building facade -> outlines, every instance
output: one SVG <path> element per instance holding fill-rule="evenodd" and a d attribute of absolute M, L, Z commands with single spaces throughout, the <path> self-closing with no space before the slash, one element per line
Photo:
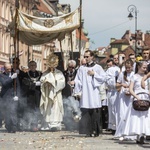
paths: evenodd
<path fill-rule="evenodd" d="M 110 47 L 111 50 L 111 54 L 124 53 L 126 51 L 127 54 L 127 50 L 132 49 L 136 54 L 140 54 L 143 47 L 146 46 L 150 47 L 150 33 L 148 32 L 144 33 L 140 30 L 137 30 L 136 37 L 135 34 L 131 33 L 131 31 L 129 30 L 127 30 L 124 35 L 123 35 L 121 39 L 119 39 L 111 38 Z"/>
<path fill-rule="evenodd" d="M 8 27 L 8 26 L 12 20 L 14 16 L 16 11 L 15 6 L 15 0 L 0 0 L 0 9 L 1 7 L 0 14 L 0 50 L 0 64 L 1 70 L 3 70 L 3 66 L 5 62 L 11 62 L 11 61 L 14 56 L 14 38 L 10 36 L 10 32 L 11 32 Z M 31 55 L 29 59 L 29 55 L 28 53 L 30 50 L 32 54 L 32 47 L 28 47 L 28 45 L 24 44 L 25 43 L 19 41 L 18 44 L 19 45 L 17 51 L 17 55 L 19 55 L 20 59 L 20 62 L 22 66 L 27 66 L 28 64 L 28 60 L 32 59 L 31 58 Z M 21 10 L 30 14 L 32 14 L 31 7 L 32 9 L 32 1 L 27 0 L 29 1 L 20 0 L 19 6 L 20 10 Z M 19 56 L 15 56 L 17 57 Z"/>
<path fill-rule="evenodd" d="M 51 52 L 60 53 L 61 53 L 61 57 L 62 55 L 64 70 L 66 66 L 69 58 L 70 60 L 70 53 L 73 52 L 79 52 L 79 30 L 77 29 L 70 34 L 66 34 L 65 38 L 61 41 L 55 40 L 48 43 L 46 43 L 42 45 L 35 45 L 29 46 L 24 43 L 20 41 L 18 41 L 17 55 L 17 58 L 19 54 L 20 62 L 20 67 L 23 66 L 27 66 L 29 61 L 33 60 L 37 62 L 37 69 L 43 71 L 46 69 L 46 58 Z M 10 32 L 8 28 L 9 23 L 11 22 L 15 13 L 15 0 L 0 0 L 0 8 L 2 8 L 0 11 L 0 42 L 1 40 L 0 47 L 0 66 L 2 70 L 5 62 L 11 62 L 11 61 L 14 56 L 14 38 L 10 36 Z M 59 0 L 20 0 L 19 3 L 19 9 L 22 11 L 31 15 L 42 17 L 50 17 L 62 15 L 71 11 L 70 7 L 72 7 L 68 4 L 59 4 Z M 84 51 L 89 48 L 89 41 L 87 35 L 82 32 L 81 41 L 81 53 L 82 55 Z"/>

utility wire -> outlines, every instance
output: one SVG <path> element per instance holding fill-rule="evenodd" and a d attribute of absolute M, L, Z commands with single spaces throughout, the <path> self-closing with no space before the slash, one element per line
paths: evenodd
<path fill-rule="evenodd" d="M 127 23 L 131 20 L 127 20 L 129 21 L 126 21 L 117 25 L 113 26 L 103 30 L 95 32 L 96 33 L 88 34 L 91 36 L 96 34 L 100 32 L 104 32 L 112 29 Z"/>

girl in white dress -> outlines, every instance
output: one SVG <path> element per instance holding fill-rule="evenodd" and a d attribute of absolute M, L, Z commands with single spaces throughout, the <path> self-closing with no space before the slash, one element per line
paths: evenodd
<path fill-rule="evenodd" d="M 146 136 L 150 135 L 150 109 L 147 111 L 138 111 L 133 109 L 132 103 L 130 103 L 130 105 L 127 111 L 127 112 L 124 123 L 122 125 L 122 129 L 121 136 L 137 136 L 137 143 L 143 144 L 144 142 L 144 136 Z M 145 80 L 145 88 L 144 90 L 141 86 L 141 81 L 144 76 L 146 71 L 147 71 L 147 63 L 143 61 L 139 61 L 141 62 L 137 62 L 136 68 L 136 72 L 135 73 L 131 78 L 130 84 L 129 86 L 129 90 L 131 94 L 134 97 L 130 100 L 142 100 L 146 99 L 149 100 L 149 95 L 147 82 Z M 137 94 L 139 93 L 146 93 L 144 94 Z"/>
<path fill-rule="evenodd" d="M 120 89 L 118 93 L 117 101 L 117 105 L 116 105 L 118 112 L 116 114 L 116 134 L 117 136 L 119 122 L 124 119 L 125 116 L 130 103 L 131 103 L 131 95 L 129 91 L 129 86 L 131 77 L 134 75 L 133 68 L 133 61 L 129 59 L 130 60 L 126 60 L 124 64 L 125 67 L 125 71 L 121 72 L 118 77 L 116 86 L 117 90 L 118 88 Z"/>

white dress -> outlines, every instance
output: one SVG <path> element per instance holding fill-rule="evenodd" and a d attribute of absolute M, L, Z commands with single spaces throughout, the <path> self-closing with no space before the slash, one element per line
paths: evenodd
<path fill-rule="evenodd" d="M 130 104 L 127 111 L 126 116 L 124 121 L 121 122 L 123 123 L 119 125 L 121 126 L 119 133 L 120 133 L 120 136 L 133 136 L 137 135 L 141 136 L 146 135 L 150 135 L 150 109 L 147 111 L 137 111 L 133 109 L 132 103 L 130 103 Z M 145 81 L 146 87 L 147 88 L 143 89 L 141 87 L 141 83 L 142 77 L 140 75 L 136 74 L 132 76 L 131 81 L 134 82 L 134 89 L 135 93 L 139 93 L 141 92 L 148 93 L 147 85 L 147 81 Z M 142 99 L 148 99 L 149 101 L 149 94 L 141 94 L 138 96 Z M 133 102 L 133 99 L 132 100 Z"/>
<path fill-rule="evenodd" d="M 122 87 L 120 91 L 119 90 L 116 100 L 117 105 L 116 103 L 116 105 L 117 109 L 115 110 L 119 110 L 116 113 L 116 129 L 117 131 L 117 127 L 120 121 L 120 120 L 124 119 L 125 116 L 130 103 L 132 102 L 131 100 L 132 96 L 131 95 L 127 95 L 126 92 L 126 91 L 130 89 L 128 88 L 129 89 Z M 124 84 L 128 85 L 130 84 L 130 80 L 131 78 L 134 74 L 134 72 L 128 73 L 127 74 L 127 82 L 124 78 L 124 72 L 121 72 L 118 77 L 117 82 L 118 83 L 126 83 Z"/>

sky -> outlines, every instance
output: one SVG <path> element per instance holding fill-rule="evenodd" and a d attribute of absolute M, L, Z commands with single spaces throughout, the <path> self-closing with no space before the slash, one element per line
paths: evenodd
<path fill-rule="evenodd" d="M 135 33 L 135 17 L 131 20 L 128 19 L 129 12 L 128 10 L 128 6 L 131 5 L 135 5 L 137 9 L 137 29 L 140 30 L 145 33 L 145 32 L 149 30 L 150 32 L 150 0 L 82 0 L 82 19 L 84 19 L 84 27 L 88 32 L 88 36 L 90 39 L 90 49 L 96 49 L 99 47 L 105 47 L 109 45 L 111 37 L 112 38 L 121 39 L 121 38 L 124 34 L 126 30 L 130 30 L 133 33 Z M 80 0 L 59 0 L 60 5 L 61 4 L 70 4 L 71 6 L 71 11 L 73 11 L 77 8 L 78 8 L 80 4 Z M 135 16 L 135 13 L 133 13 L 133 16 Z"/>

